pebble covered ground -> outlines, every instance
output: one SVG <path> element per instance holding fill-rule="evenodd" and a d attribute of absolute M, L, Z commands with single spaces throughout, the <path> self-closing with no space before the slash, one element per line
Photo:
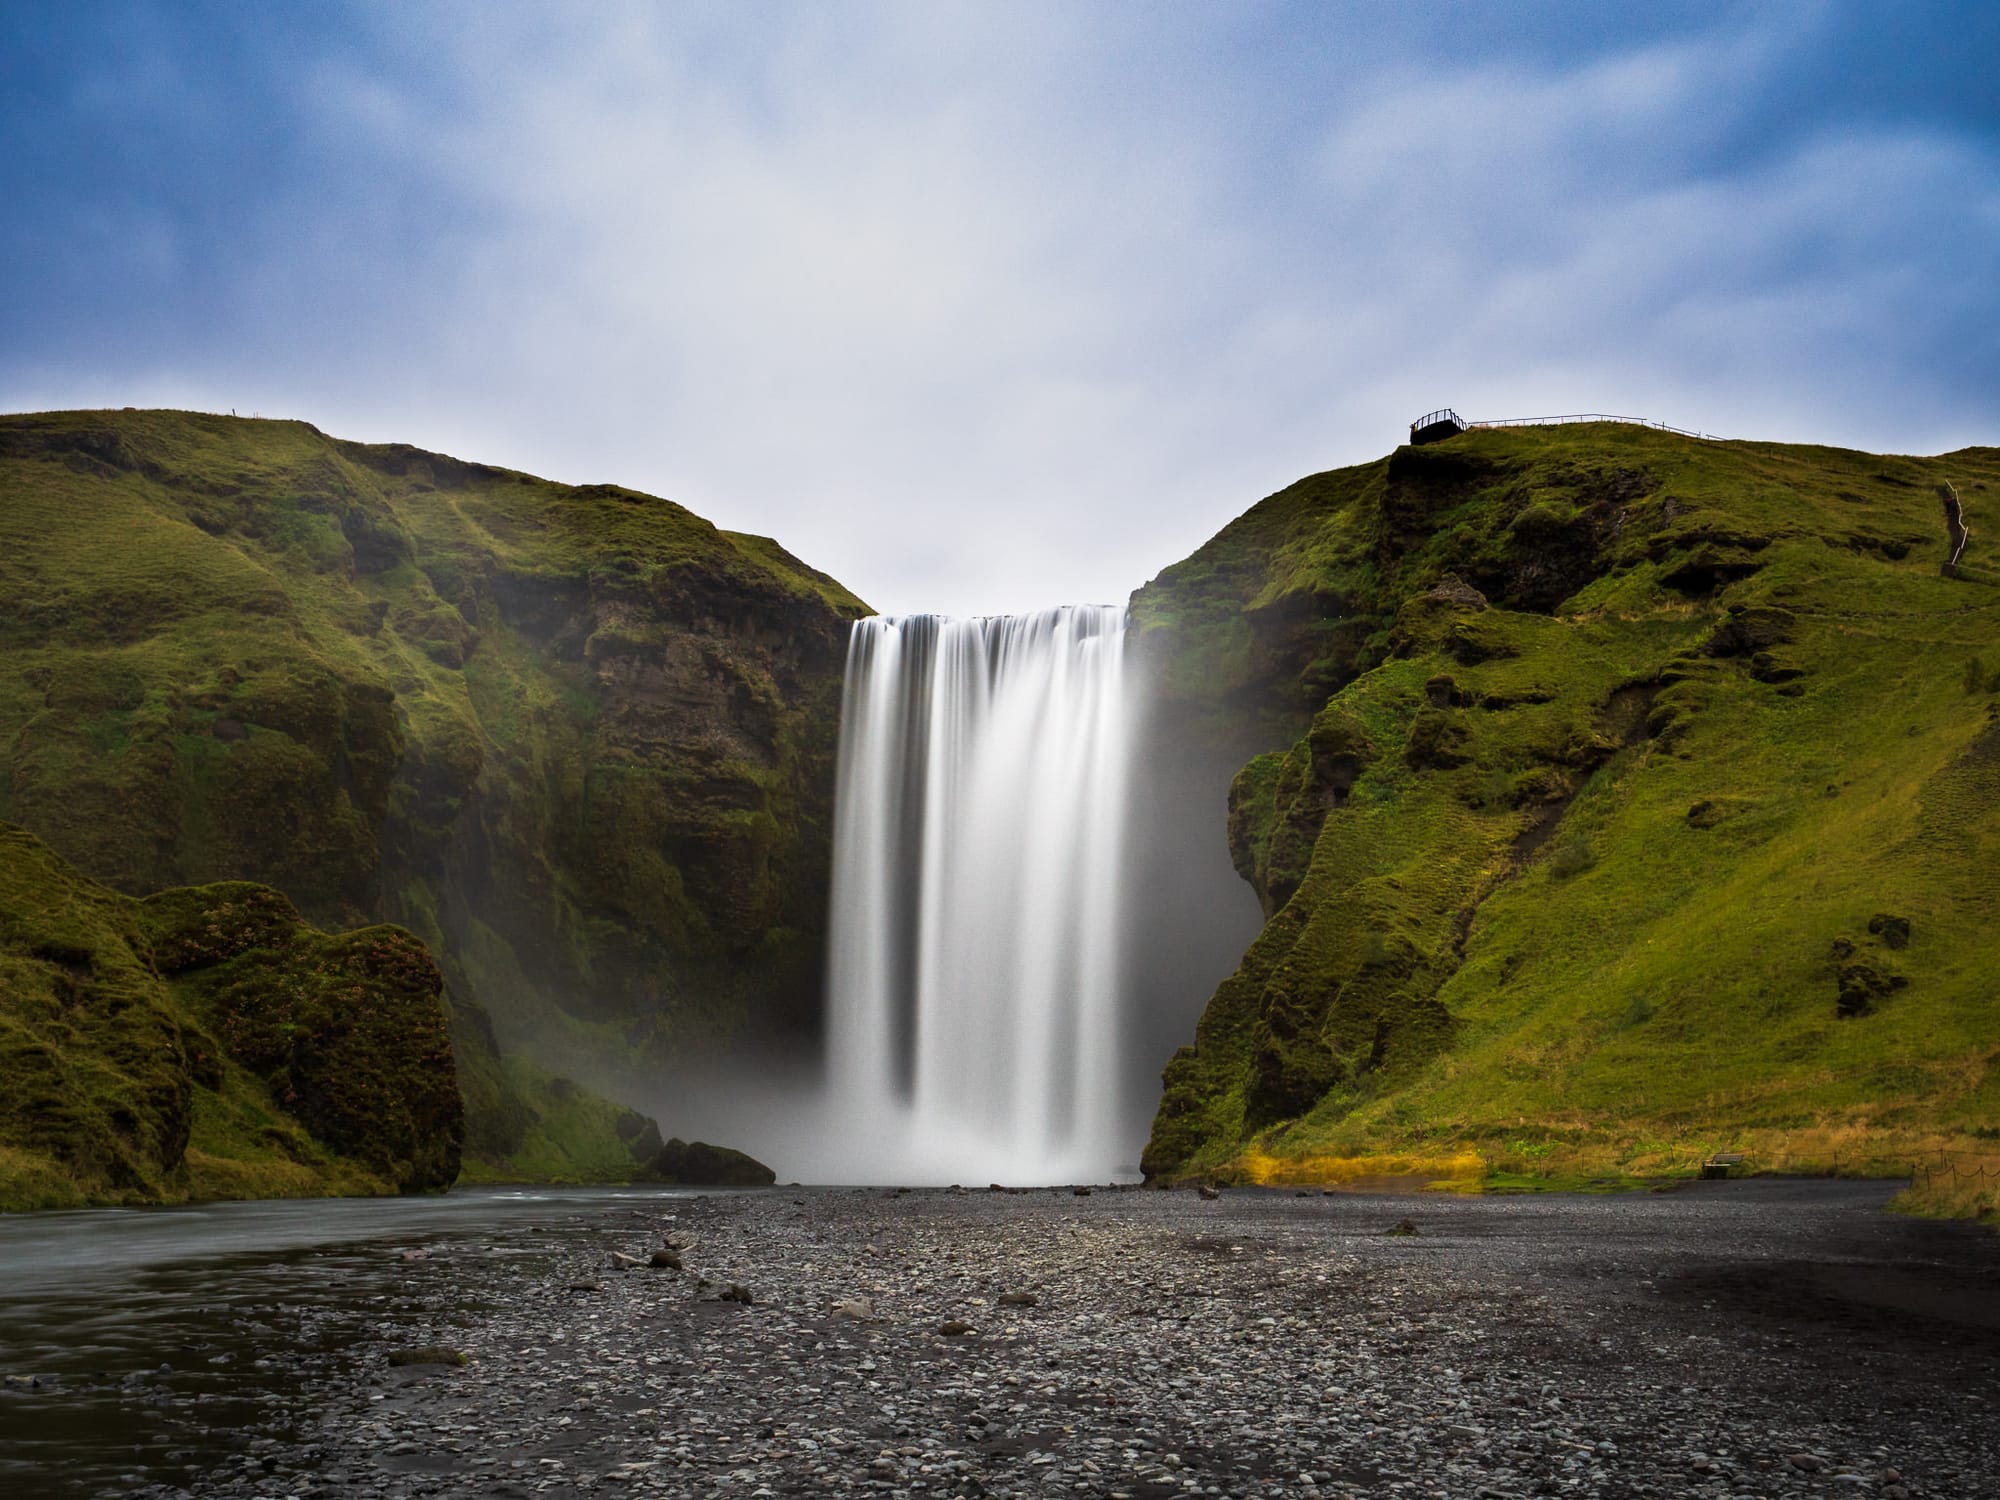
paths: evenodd
<path fill-rule="evenodd" d="M 454 1246 L 397 1248 L 405 1299 L 420 1310 L 358 1345 L 346 1372 L 313 1395 L 315 1417 L 300 1440 L 240 1455 L 191 1493 L 246 1496 L 837 1495 L 1092 1496 L 2000 1496 L 2000 1235 L 1880 1213 L 1887 1189 L 1862 1183 L 1704 1183 L 1666 1194 L 1465 1199 L 1189 1190 L 776 1190 L 605 1210 L 551 1233 L 542 1254 L 494 1260 Z"/>

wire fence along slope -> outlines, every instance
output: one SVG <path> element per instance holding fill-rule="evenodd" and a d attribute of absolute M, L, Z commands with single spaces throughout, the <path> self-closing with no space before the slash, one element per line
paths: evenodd
<path fill-rule="evenodd" d="M 1545 416 L 1467 421 L 1465 425 L 1470 429 L 1486 429 L 1583 423 L 1608 422 L 1636 425 L 1708 441 L 1722 441 L 1719 435 L 1684 429 L 1647 418 L 1603 413 L 1582 413 Z"/>

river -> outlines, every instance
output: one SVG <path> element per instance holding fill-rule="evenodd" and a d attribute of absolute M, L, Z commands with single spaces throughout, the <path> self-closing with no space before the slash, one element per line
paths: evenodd
<path fill-rule="evenodd" d="M 480 1276 L 410 1279 L 412 1260 L 487 1258 L 524 1267 L 624 1207 L 656 1213 L 662 1201 L 698 1195 L 667 1189 L 485 1188 L 426 1198 L 265 1201 L 154 1209 L 108 1209 L 0 1216 L 0 1494 L 20 1499 L 95 1495 L 163 1482 L 187 1485 L 231 1453 L 276 1451 L 297 1441 L 309 1387 L 343 1374 L 355 1340 L 406 1324 L 467 1323 L 484 1313 Z"/>

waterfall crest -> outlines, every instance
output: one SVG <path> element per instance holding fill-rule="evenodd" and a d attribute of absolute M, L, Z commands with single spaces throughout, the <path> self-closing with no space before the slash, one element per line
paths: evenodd
<path fill-rule="evenodd" d="M 1120 1165 L 1119 1119 L 1120 863 L 1131 730 L 1123 661 L 1125 609 L 1083 605 L 1003 618 L 877 617 L 856 622 L 849 644 L 839 751 L 829 965 L 829 1126 L 850 1136 L 855 1158 L 907 1179 L 1036 1181 L 1102 1180 Z"/>

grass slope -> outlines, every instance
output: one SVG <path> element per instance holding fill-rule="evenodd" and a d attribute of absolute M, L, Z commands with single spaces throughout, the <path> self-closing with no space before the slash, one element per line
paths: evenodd
<path fill-rule="evenodd" d="M 277 892 L 244 882 L 179 889 L 136 901 L 86 879 L 25 830 L 0 824 L 0 1121 L 0 1209 L 17 1210 L 93 1203 L 408 1191 L 446 1187 L 458 1174 L 462 1121 L 440 975 L 420 943 L 400 928 L 377 926 L 330 937 L 307 926 Z"/>
<path fill-rule="evenodd" d="M 1378 1172 L 1503 1183 L 1687 1171 L 1712 1149 L 1747 1150 L 1752 1166 L 1904 1171 L 1913 1160 L 1971 1168 L 2000 1149 L 2000 590 L 1986 580 L 2000 514 L 2000 449 L 1917 459 L 1767 444 L 1701 442 L 1632 427 L 1597 425 L 1470 434 L 1306 481 L 1269 499 L 1135 598 L 1140 643 L 1191 726 L 1259 716 L 1292 743 L 1249 762 L 1231 790 L 1231 853 L 1264 902 L 1268 924 L 1172 1063 L 1145 1165 L 1152 1174 L 1311 1180 Z M 1959 577 L 1944 576 L 1943 483 L 1962 499 L 1973 539 Z"/>
<path fill-rule="evenodd" d="M 28 827 L 88 874 L 128 894 L 232 878 L 271 884 L 323 926 L 394 920 L 420 935 L 445 969 L 472 1121 L 469 1150 L 503 1172 L 521 1150 L 544 1162 L 548 1135 L 573 1139 L 572 1167 L 610 1152 L 586 1110 L 499 1060 L 500 1042 L 597 1075 L 646 1070 L 748 1032 L 799 1032 L 816 1014 L 839 667 L 847 622 L 866 606 L 767 539 L 726 534 L 673 503 L 610 485 L 571 487 L 400 446 L 342 443 L 303 423 L 127 410 L 0 417 L 0 816 Z"/>

